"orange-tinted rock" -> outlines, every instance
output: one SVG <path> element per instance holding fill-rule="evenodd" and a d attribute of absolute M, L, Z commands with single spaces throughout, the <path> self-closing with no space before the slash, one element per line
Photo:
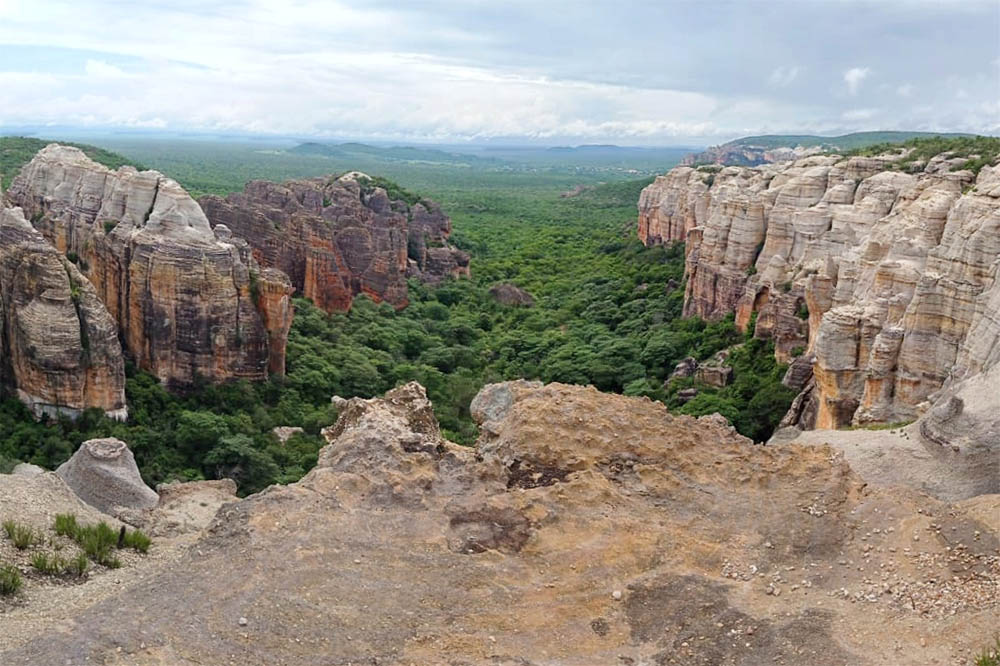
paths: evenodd
<path fill-rule="evenodd" d="M 78 149 L 49 145 L 25 166 L 8 191 L 9 198 L 22 207 L 45 237 L 61 251 L 76 258 L 81 271 L 94 285 L 96 292 L 116 321 L 127 350 L 139 367 L 147 369 L 169 385 L 184 387 L 200 380 L 266 379 L 269 365 L 277 368 L 287 324 L 285 317 L 261 317 L 251 290 L 251 272 L 258 270 L 238 243 L 217 238 L 199 206 L 177 183 L 154 171 L 139 172 L 127 166 L 113 172 L 89 159 Z"/>
<path fill-rule="evenodd" d="M 817 427 L 835 428 L 854 423 L 911 420 L 927 409 L 937 390 L 1000 361 L 1000 289 L 997 285 L 1000 262 L 1000 167 L 984 167 L 975 180 L 969 171 L 950 171 L 955 161 L 934 157 L 919 174 L 889 168 L 898 155 L 870 157 L 813 156 L 793 162 L 749 168 L 697 169 L 678 167 L 643 190 L 639 205 L 639 237 L 648 245 L 686 240 L 686 286 L 684 315 L 715 319 L 735 311 L 737 325 L 744 329 L 756 320 L 755 336 L 774 339 L 777 359 L 787 362 L 802 350 L 815 354 L 814 410 Z"/>
<path fill-rule="evenodd" d="M 43 414 L 76 416 L 88 408 L 99 408 L 116 419 L 126 417 L 124 363 L 114 321 L 98 298 L 94 288 L 79 270 L 46 241 L 17 208 L 0 208 L 0 380 L 39 416 Z"/>
<path fill-rule="evenodd" d="M 338 179 L 313 179 L 280 184 L 264 181 L 251 181 L 242 192 L 225 197 L 205 196 L 199 201 L 213 226 L 222 224 L 252 243 L 255 258 L 263 265 L 285 271 L 297 291 L 327 311 L 348 311 L 355 296 L 363 294 L 400 308 L 407 304 L 407 275 L 413 275 L 432 283 L 449 276 L 468 275 L 468 256 L 446 244 L 452 225 L 436 204 L 425 201 L 411 205 L 401 200 L 391 200 L 384 189 L 360 184 L 369 182 L 354 172 Z"/>

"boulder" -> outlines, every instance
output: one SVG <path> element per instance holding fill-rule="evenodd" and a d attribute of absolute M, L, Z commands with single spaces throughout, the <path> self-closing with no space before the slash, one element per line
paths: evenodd
<path fill-rule="evenodd" d="M 19 463 L 12 469 L 11 474 L 21 476 L 35 476 L 46 473 L 46 470 L 39 466 L 28 463 Z"/>
<path fill-rule="evenodd" d="M 692 357 L 687 357 L 678 363 L 670 376 L 670 379 L 685 378 L 693 376 L 698 367 L 698 362 Z"/>
<path fill-rule="evenodd" d="M 56 469 L 56 473 L 84 502 L 109 515 L 115 515 L 118 509 L 137 510 L 150 509 L 158 505 L 159 495 L 143 482 L 133 455 L 125 442 L 114 438 L 86 440 L 69 460 Z"/>
<path fill-rule="evenodd" d="M 277 426 L 271 431 L 282 445 L 286 444 L 294 435 L 304 433 L 304 429 L 300 427 L 288 426 Z"/>
<path fill-rule="evenodd" d="M 489 294 L 498 302 L 504 305 L 530 307 L 534 305 L 534 299 L 531 294 L 511 283 L 503 283 L 492 286 L 489 290 Z"/>

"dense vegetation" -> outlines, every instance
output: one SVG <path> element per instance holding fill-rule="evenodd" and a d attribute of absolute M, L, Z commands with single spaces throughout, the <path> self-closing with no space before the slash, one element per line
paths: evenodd
<path fill-rule="evenodd" d="M 967 158 L 964 162 L 952 167 L 953 171 L 968 169 L 977 174 L 983 166 L 994 164 L 1000 157 L 1000 138 L 983 136 L 965 136 L 953 137 L 937 136 L 930 138 L 914 138 L 901 143 L 880 143 L 851 151 L 848 155 L 861 155 L 870 156 L 895 152 L 905 149 L 910 151 L 905 158 L 895 163 L 890 167 L 905 170 L 920 168 L 930 159 L 946 152 L 953 158 Z"/>
<path fill-rule="evenodd" d="M 409 306 L 400 312 L 359 297 L 350 313 L 328 315 L 300 298 L 289 342 L 286 379 L 255 385 L 242 382 L 224 386 L 203 386 L 187 396 L 170 395 L 148 374 L 128 368 L 129 422 L 117 424 L 92 411 L 74 424 L 67 421 L 35 423 L 16 399 L 0 403 L 0 472 L 20 459 L 51 467 L 68 458 L 84 439 L 116 435 L 130 444 L 147 482 L 227 476 L 237 479 L 243 492 L 297 479 L 313 465 L 322 442 L 318 431 L 335 420 L 330 396 L 373 396 L 412 378 L 426 385 L 446 436 L 469 445 L 477 434 L 468 412 L 470 400 L 485 382 L 521 377 L 593 385 L 602 390 L 649 396 L 690 415 L 720 411 L 746 434 L 760 441 L 768 436 L 793 396 L 779 382 L 782 373 L 767 342 L 752 340 L 732 352 L 735 383 L 722 389 L 703 388 L 695 399 L 683 404 L 677 391 L 691 386 L 691 379 L 664 384 L 678 361 L 689 355 L 703 360 L 723 348 L 746 341 L 729 320 L 712 323 L 680 317 L 683 299 L 683 246 L 644 248 L 635 238 L 636 200 L 649 179 L 598 183 L 609 171 L 576 176 L 574 171 L 487 173 L 466 169 L 385 163 L 403 188 L 437 199 L 454 220 L 454 242 L 473 254 L 472 279 L 447 282 L 434 290 L 412 281 Z M 315 173 L 283 173 L 267 155 L 239 168 L 264 172 L 276 179 L 342 170 L 349 166 L 310 156 Z M 536 305 L 529 308 L 500 305 L 489 293 L 489 286 L 510 281 L 533 294 Z M 269 431 L 279 425 L 301 426 L 306 431 L 282 446 Z M 135 157 L 160 169 L 158 149 Z M 184 172 L 197 179 L 205 167 L 193 159 Z M 574 196 L 559 196 L 576 183 L 589 188 Z"/>
<path fill-rule="evenodd" d="M 744 137 L 725 145 L 741 145 L 768 148 L 806 146 L 821 146 L 843 151 L 858 150 L 874 145 L 896 143 L 917 139 L 950 138 L 969 136 L 962 134 L 943 134 L 928 132 L 870 131 L 853 133 L 830 137 L 814 135 L 765 135 Z"/>
<path fill-rule="evenodd" d="M 39 139 L 22 137 L 1 137 L 0 142 L 0 189 L 6 189 L 22 166 L 27 162 L 40 150 L 51 142 Z M 94 146 L 65 142 L 61 142 L 65 145 L 75 146 L 79 148 L 92 159 L 111 168 L 117 168 L 125 164 L 132 164 L 139 168 L 143 168 L 133 161 L 115 153 Z"/>

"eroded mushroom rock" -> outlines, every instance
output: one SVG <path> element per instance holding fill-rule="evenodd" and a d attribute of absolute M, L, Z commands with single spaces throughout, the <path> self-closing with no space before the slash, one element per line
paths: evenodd
<path fill-rule="evenodd" d="M 250 242 L 259 264 L 286 272 L 297 292 L 327 311 L 347 311 L 359 293 L 400 308 L 408 304 L 406 279 L 409 274 L 433 284 L 448 276 L 468 275 L 469 256 L 448 244 L 452 224 L 436 204 L 425 199 L 412 201 L 392 197 L 365 175 L 354 171 L 339 177 L 292 181 L 282 184 L 265 181 L 250 181 L 242 192 L 225 197 L 207 196 L 198 201 L 213 226 L 224 225 Z"/>
<path fill-rule="evenodd" d="M 472 450 L 443 440 L 422 386 L 408 383 L 378 399 L 344 401 L 315 468 L 300 481 L 221 506 L 212 525 L 174 561 L 77 615 L 62 632 L 39 627 L 37 637 L 0 653 L 2 663 L 122 662 L 179 665 L 214 663 L 313 665 L 336 663 L 425 664 L 733 664 L 809 663 L 818 666 L 864 666 L 885 663 L 947 663 L 971 645 L 987 645 L 995 632 L 998 540 L 988 526 L 1000 498 L 986 495 L 950 505 L 907 490 L 871 489 L 829 446 L 755 446 L 717 417 L 673 416 L 659 403 L 576 386 L 521 383 L 487 386 L 475 412 L 492 423 Z"/>
<path fill-rule="evenodd" d="M 118 509 L 137 510 L 153 508 L 159 503 L 159 495 L 143 482 L 132 452 L 124 442 L 115 438 L 86 440 L 69 460 L 56 469 L 56 474 L 86 503 L 110 515 L 115 515 Z"/>
<path fill-rule="evenodd" d="M 37 415 L 78 417 L 87 408 L 98 408 L 113 418 L 124 419 L 126 414 L 124 363 L 115 322 L 100 300 L 93 286 L 77 267 L 60 254 L 29 222 L 18 208 L 0 208 L 0 382 L 10 389 Z"/>
<path fill-rule="evenodd" d="M 75 263 L 75 269 L 92 283 L 99 298 L 116 322 L 124 345 L 139 367 L 147 369 L 168 385 L 183 387 L 202 379 L 221 381 L 238 378 L 264 379 L 270 368 L 282 371 L 284 344 L 291 316 L 289 283 L 256 267 L 249 253 L 236 239 L 217 237 L 196 202 L 177 183 L 154 171 L 139 172 L 129 166 L 112 171 L 88 159 L 80 150 L 53 144 L 40 151 L 15 179 L 7 193 L 45 238 Z"/>
<path fill-rule="evenodd" d="M 737 325 L 745 329 L 753 320 L 755 336 L 774 339 L 777 359 L 786 363 L 803 354 L 812 359 L 812 383 L 798 369 L 794 380 L 812 393 L 799 401 L 816 407 L 803 412 L 812 422 L 798 422 L 805 427 L 829 428 L 913 420 L 923 413 L 931 395 L 998 362 L 1000 350 L 1000 166 L 985 166 L 977 173 L 950 169 L 963 164 L 946 153 L 915 169 L 896 165 L 905 152 L 871 157 L 821 155 L 756 167 L 675 168 L 643 190 L 639 201 L 638 236 L 647 245 L 685 241 L 687 281 L 683 314 L 713 319 L 735 312 Z"/>

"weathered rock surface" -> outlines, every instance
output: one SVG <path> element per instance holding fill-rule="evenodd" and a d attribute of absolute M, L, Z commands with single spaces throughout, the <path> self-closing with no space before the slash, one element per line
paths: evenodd
<path fill-rule="evenodd" d="M 490 295 L 498 302 L 504 305 L 515 306 L 530 307 L 534 305 L 534 299 L 530 293 L 510 283 L 501 283 L 490 287 L 489 291 Z"/>
<path fill-rule="evenodd" d="M 18 208 L 0 208 L 0 382 L 12 391 L 37 414 L 78 416 L 86 408 L 100 408 L 115 419 L 126 417 L 124 363 L 115 323 L 87 279 L 34 229 Z"/>
<path fill-rule="evenodd" d="M 1000 354 L 1000 167 L 984 167 L 975 178 L 970 171 L 948 171 L 949 161 L 935 158 L 918 174 L 888 168 L 899 156 L 861 157 L 815 156 L 791 162 L 754 168 L 730 167 L 709 171 L 678 167 L 643 190 L 639 204 L 639 236 L 647 245 L 685 241 L 687 282 L 684 313 L 714 319 L 735 311 L 737 324 L 744 329 L 755 321 L 755 336 L 774 338 L 777 358 L 785 363 L 805 351 L 814 356 L 815 427 L 836 428 L 844 425 L 912 420 L 925 411 L 931 395 L 998 362 Z"/>
<path fill-rule="evenodd" d="M 519 383 L 487 387 L 476 412 L 490 423 L 474 450 L 443 441 L 422 387 L 411 384 L 390 392 L 382 399 L 346 401 L 315 469 L 300 482 L 223 506 L 211 527 L 179 557 L 84 610 L 58 631 L 36 624 L 0 641 L 2 663 L 205 664 L 468 664 L 473 665 L 720 664 L 810 663 L 816 666 L 951 663 L 992 639 L 997 611 L 996 495 L 950 505 L 906 490 L 868 488 L 828 446 L 757 447 L 714 419 L 671 416 L 660 403 L 569 386 Z M 7 612 L 4 626 L 22 627 L 27 608 Z"/>
<path fill-rule="evenodd" d="M 148 509 L 156 506 L 160 496 L 143 482 L 131 450 L 123 441 L 113 438 L 86 440 L 69 460 L 62 464 L 56 472 L 80 499 L 99 510 L 113 516 L 118 509 Z"/>
<path fill-rule="evenodd" d="M 390 199 L 382 187 L 367 187 L 364 175 L 353 172 L 338 178 L 293 181 L 283 184 L 252 180 L 243 191 L 226 197 L 206 196 L 199 201 L 212 226 L 223 225 L 251 242 L 255 258 L 261 265 L 279 269 L 288 275 L 294 288 L 326 311 L 346 311 L 356 295 L 362 294 L 401 308 L 407 304 L 406 276 L 413 275 L 433 284 L 448 276 L 468 275 L 469 256 L 446 244 L 452 225 L 437 205 L 426 200 L 414 204 Z"/>
<path fill-rule="evenodd" d="M 199 206 L 177 183 L 154 171 L 139 172 L 127 166 L 113 172 L 87 158 L 80 150 L 52 144 L 38 153 L 13 182 L 7 195 L 58 250 L 75 259 L 77 268 L 94 286 L 98 296 L 117 323 L 125 348 L 141 368 L 148 369 L 168 385 L 188 386 L 200 378 L 221 381 L 237 378 L 264 379 L 270 366 L 277 371 L 283 368 L 284 341 L 291 315 L 287 282 L 271 273 L 259 271 L 241 244 L 223 233 L 216 237 Z"/>

